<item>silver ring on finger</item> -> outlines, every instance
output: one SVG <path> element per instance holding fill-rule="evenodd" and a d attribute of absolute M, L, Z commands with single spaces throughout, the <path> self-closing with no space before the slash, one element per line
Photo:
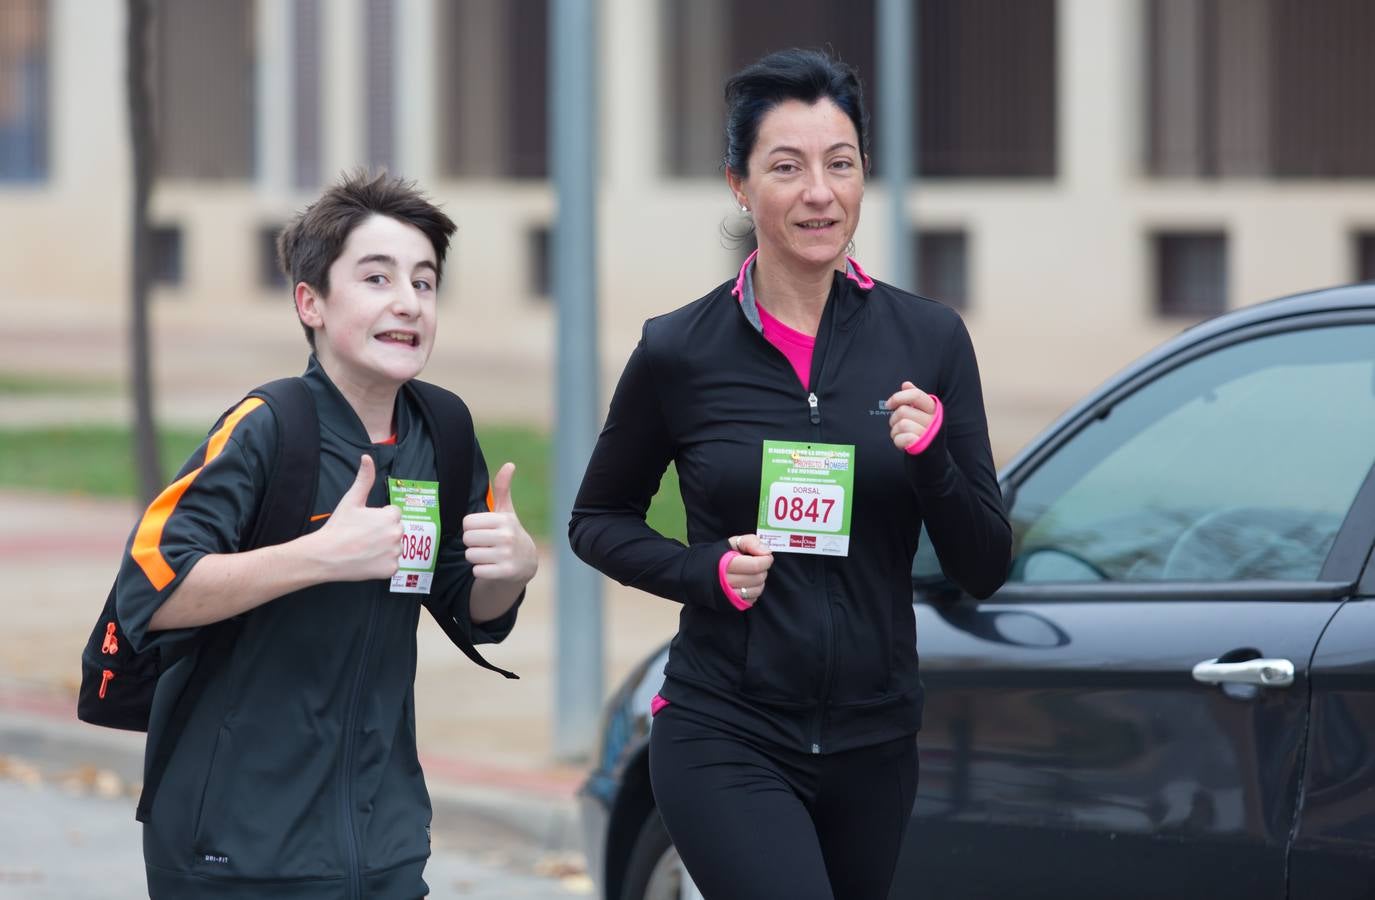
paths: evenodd
<path fill-rule="evenodd" d="M 738 589 L 738 593 L 743 601 L 748 599 L 748 588 L 743 586 Z"/>

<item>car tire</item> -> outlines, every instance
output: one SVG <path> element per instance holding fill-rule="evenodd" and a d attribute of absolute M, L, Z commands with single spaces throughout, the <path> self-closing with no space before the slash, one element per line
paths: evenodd
<path fill-rule="evenodd" d="M 621 900 L 679 900 L 683 895 L 683 867 L 656 807 L 652 808 L 642 827 L 628 860 L 622 885 Z"/>

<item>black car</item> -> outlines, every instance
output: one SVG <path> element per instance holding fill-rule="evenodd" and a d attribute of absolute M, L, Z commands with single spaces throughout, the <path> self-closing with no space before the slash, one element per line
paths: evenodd
<path fill-rule="evenodd" d="M 1338 900 L 1375 897 L 1375 560 L 1375 288 L 1375 284 L 1325 290 L 1242 309 L 1188 330 L 1125 370 L 1055 423 L 1007 466 L 1000 478 L 1014 528 L 1014 559 L 1007 585 L 985 602 L 963 596 L 941 577 L 937 560 L 918 553 L 913 578 L 926 704 L 920 751 L 920 788 L 892 893 L 894 898 L 1164 898 Z M 666 648 L 641 665 L 610 699 L 595 768 L 580 793 L 591 870 L 610 900 L 693 897 L 654 806 L 646 760 L 650 700 L 661 684 Z"/>

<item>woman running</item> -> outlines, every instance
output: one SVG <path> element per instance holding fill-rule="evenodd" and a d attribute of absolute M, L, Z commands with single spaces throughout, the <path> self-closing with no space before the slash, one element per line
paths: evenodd
<path fill-rule="evenodd" d="M 759 246 L 735 275 L 694 302 L 647 322 L 620 380 L 573 510 L 569 537 L 579 557 L 619 581 L 683 604 L 651 735 L 650 770 L 656 805 L 691 877 L 707 899 L 878 900 L 887 896 L 917 786 L 916 736 L 922 711 L 910 569 L 923 524 L 949 578 L 979 598 L 1002 585 L 1010 558 L 1010 531 L 995 475 L 975 354 L 962 320 L 947 307 L 874 280 L 848 253 L 860 214 L 869 160 L 867 118 L 856 71 L 822 52 L 791 50 L 766 56 L 727 81 L 726 180 L 741 210 L 751 218 Z M 644 517 L 669 462 L 676 464 L 687 517 L 688 546 L 658 534 Z"/>

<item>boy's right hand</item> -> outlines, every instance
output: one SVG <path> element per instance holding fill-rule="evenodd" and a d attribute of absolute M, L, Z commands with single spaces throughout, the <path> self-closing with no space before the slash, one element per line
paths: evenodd
<path fill-rule="evenodd" d="M 375 508 L 367 506 L 367 500 L 375 479 L 375 464 L 370 456 L 363 454 L 355 481 L 343 496 L 323 527 L 315 534 L 323 561 L 330 569 L 330 581 L 355 581 L 390 578 L 398 569 L 403 531 L 400 510 L 391 505 Z"/>

